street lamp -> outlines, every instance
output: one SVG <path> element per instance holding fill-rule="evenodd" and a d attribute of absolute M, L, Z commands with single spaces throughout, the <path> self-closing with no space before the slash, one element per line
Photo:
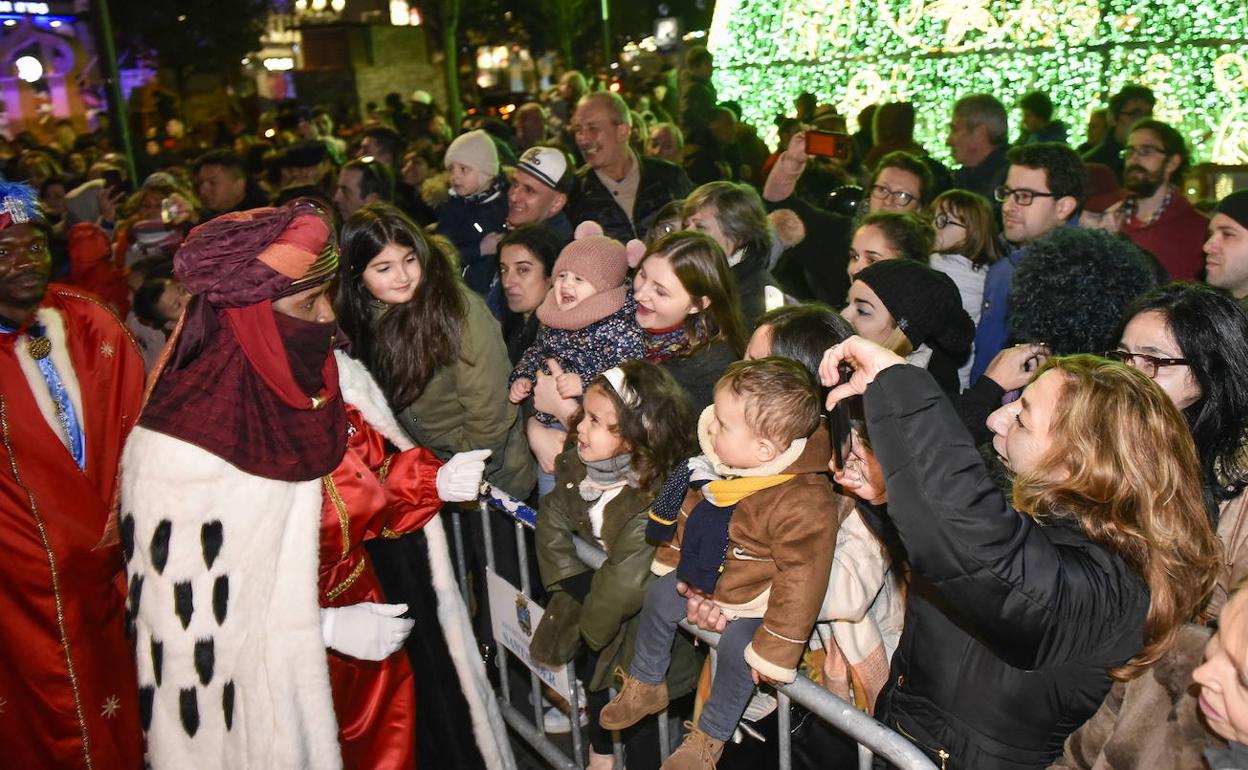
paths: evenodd
<path fill-rule="evenodd" d="M 14 63 L 17 71 L 18 78 L 27 83 L 34 83 L 38 81 L 43 77 L 44 71 L 42 64 L 38 59 L 32 56 L 27 55 L 17 58 Z"/>

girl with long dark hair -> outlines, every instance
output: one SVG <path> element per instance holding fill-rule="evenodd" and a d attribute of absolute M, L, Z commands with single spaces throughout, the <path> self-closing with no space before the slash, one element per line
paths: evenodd
<path fill-rule="evenodd" d="M 528 495 L 535 477 L 517 408 L 507 400 L 507 379 L 511 368 L 498 324 L 479 297 L 465 291 L 446 244 L 427 237 L 415 224 L 393 206 L 377 204 L 362 208 L 344 224 L 341 238 L 343 259 L 339 274 L 338 305 L 340 324 L 353 343 L 353 355 L 364 361 L 375 374 L 403 427 L 413 440 L 442 457 L 470 449 L 492 449 L 485 479 L 522 499 Z"/>

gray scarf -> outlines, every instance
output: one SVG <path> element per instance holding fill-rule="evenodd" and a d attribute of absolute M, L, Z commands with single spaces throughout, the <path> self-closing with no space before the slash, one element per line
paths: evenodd
<path fill-rule="evenodd" d="M 579 486 L 579 493 L 585 502 L 593 502 L 600 498 L 604 491 L 633 483 L 635 479 L 631 465 L 631 454 L 627 453 L 606 460 L 594 462 L 584 462 L 587 474 Z"/>
<path fill-rule="evenodd" d="M 1211 770 L 1245 770 L 1248 766 L 1248 747 L 1240 743 L 1229 742 L 1227 748 L 1223 749 L 1211 746 L 1205 749 L 1204 754 Z"/>

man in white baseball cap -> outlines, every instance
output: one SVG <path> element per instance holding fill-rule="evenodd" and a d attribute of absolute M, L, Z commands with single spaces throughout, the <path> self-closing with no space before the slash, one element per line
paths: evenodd
<path fill-rule="evenodd" d="M 508 193 L 508 205 L 507 226 L 513 228 L 528 224 L 543 224 L 566 238 L 571 238 L 571 226 L 564 212 L 574 177 L 574 169 L 566 153 L 556 146 L 535 145 L 524 152 L 519 159 L 513 180 Z"/>

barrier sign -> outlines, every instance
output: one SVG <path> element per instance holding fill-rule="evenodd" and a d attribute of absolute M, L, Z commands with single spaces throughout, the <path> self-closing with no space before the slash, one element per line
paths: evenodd
<path fill-rule="evenodd" d="M 571 697 L 566 667 L 549 668 L 534 660 L 529 651 L 530 641 L 543 615 L 543 609 L 504 579 L 492 572 L 487 572 L 491 619 L 495 640 L 518 657 L 549 686 L 566 699 Z"/>

